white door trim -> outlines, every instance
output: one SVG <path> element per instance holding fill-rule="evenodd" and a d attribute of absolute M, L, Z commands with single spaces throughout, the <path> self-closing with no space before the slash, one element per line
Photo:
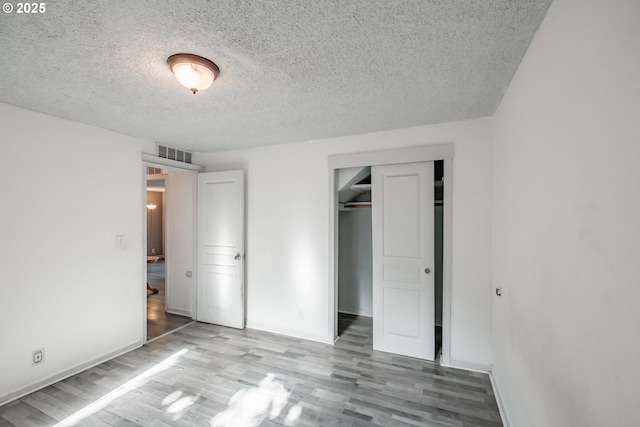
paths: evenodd
<path fill-rule="evenodd" d="M 146 153 L 142 153 L 142 158 L 143 164 L 159 168 L 170 169 L 174 169 L 183 172 L 189 172 L 196 173 L 204 171 L 204 167 L 200 165 L 190 163 L 186 163 L 160 157 L 150 154 Z"/>
<path fill-rule="evenodd" d="M 142 279 L 140 288 L 142 296 L 142 314 L 141 319 L 142 343 L 147 343 L 147 291 L 145 286 L 147 277 L 147 265 L 146 261 L 147 253 L 147 210 L 146 206 L 147 194 L 147 167 L 153 167 L 161 169 L 171 169 L 179 172 L 196 174 L 200 171 L 204 170 L 204 167 L 196 164 L 189 164 L 159 157 L 148 153 L 141 153 L 142 162 L 141 175 L 141 202 L 142 240 L 141 245 Z M 193 318 L 195 318 L 196 296 L 195 298 L 196 287 L 194 279 L 192 287 L 192 310 Z M 195 229 L 193 235 L 193 253 L 196 254 Z M 196 208 L 196 195 L 194 191 L 194 201 L 193 199 L 194 213 Z M 192 273 L 197 275 L 197 270 Z"/>
<path fill-rule="evenodd" d="M 142 277 L 141 286 L 139 287 L 141 294 L 142 306 L 141 315 L 141 328 L 142 344 L 147 343 L 147 291 L 146 287 L 147 273 L 147 265 L 146 261 L 147 253 L 147 210 L 146 206 L 147 202 L 147 164 L 143 161 L 141 171 L 141 207 L 140 205 L 142 235 L 140 247 L 142 251 L 140 259 L 142 263 L 141 273 Z"/>
<path fill-rule="evenodd" d="M 452 220 L 453 216 L 452 203 L 452 166 L 454 154 L 454 143 L 445 143 L 388 150 L 332 155 L 328 157 L 329 177 L 329 288 L 329 315 L 328 336 L 337 339 L 337 298 L 338 274 L 336 266 L 338 262 L 337 254 L 338 229 L 337 170 L 343 168 L 442 160 L 444 165 L 443 224 L 443 301 L 442 354 L 441 363 L 450 365 L 451 355 L 451 306 L 452 290 L 451 286 L 452 268 Z"/>

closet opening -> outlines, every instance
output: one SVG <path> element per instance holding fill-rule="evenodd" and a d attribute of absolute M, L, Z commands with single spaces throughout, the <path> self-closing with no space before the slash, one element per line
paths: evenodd
<path fill-rule="evenodd" d="M 357 331 L 356 336 L 362 337 L 361 345 L 373 345 L 373 322 L 374 310 L 373 306 L 372 201 L 371 167 L 362 167 L 338 169 L 336 175 L 337 185 L 336 198 L 338 203 L 337 224 L 337 335 L 341 336 L 346 330 Z M 426 243 L 434 245 L 434 317 L 433 321 L 434 333 L 434 360 L 440 360 L 443 341 L 443 257 L 444 160 L 433 161 L 434 168 L 433 185 L 433 200 L 429 203 L 433 210 L 434 226 L 434 241 Z"/>
<path fill-rule="evenodd" d="M 453 218 L 452 212 L 454 143 L 444 143 L 386 150 L 330 155 L 328 161 L 331 216 L 329 226 L 329 328 L 335 341 L 341 336 L 350 341 L 354 336 L 350 333 L 354 328 L 360 336 L 360 322 L 355 323 L 345 335 L 341 317 L 347 316 L 344 301 L 339 302 L 340 285 L 339 280 L 340 257 L 346 249 L 339 245 L 340 210 L 346 208 L 356 211 L 355 204 L 339 203 L 340 191 L 360 183 L 367 175 L 371 175 L 372 248 L 371 253 L 372 317 L 357 316 L 356 320 L 370 320 L 369 337 L 373 342 L 373 348 L 383 351 L 431 360 L 447 365 L 451 363 L 452 250 Z M 442 219 L 436 233 L 436 203 L 442 207 Z M 383 340 L 393 334 L 392 339 L 403 341 L 400 345 L 388 344 Z M 436 322 L 438 327 L 438 350 L 436 354 Z M 440 241 L 436 252 L 436 235 Z M 438 272 L 438 287 L 434 278 Z M 380 242 L 386 242 L 383 251 Z M 366 201 L 351 199 L 356 203 Z M 438 263 L 434 258 L 438 251 Z"/>
<path fill-rule="evenodd" d="M 361 335 L 366 336 L 366 343 L 372 344 L 372 327 L 373 305 L 372 298 L 372 223 L 371 200 L 371 167 L 342 169 L 338 171 L 339 186 L 337 194 L 338 202 L 338 334 L 340 335 L 355 322 L 359 322 Z"/>

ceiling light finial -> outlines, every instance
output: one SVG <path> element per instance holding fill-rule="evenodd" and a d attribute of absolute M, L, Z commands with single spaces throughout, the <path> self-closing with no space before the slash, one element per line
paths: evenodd
<path fill-rule="evenodd" d="M 169 57 L 167 60 L 169 67 L 180 84 L 189 89 L 195 94 L 200 90 L 208 89 L 218 76 L 220 71 L 217 65 L 208 59 L 192 54 L 176 54 Z"/>

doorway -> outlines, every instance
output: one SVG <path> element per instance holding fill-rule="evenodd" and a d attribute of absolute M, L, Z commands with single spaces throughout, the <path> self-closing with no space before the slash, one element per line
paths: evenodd
<path fill-rule="evenodd" d="M 373 314 L 372 242 L 371 181 L 370 167 L 359 168 L 339 169 L 338 174 L 338 241 L 338 313 L 346 314 L 371 318 Z"/>
<path fill-rule="evenodd" d="M 329 161 L 332 204 L 334 211 L 332 218 L 330 240 L 330 266 L 333 278 L 330 288 L 334 302 L 331 315 L 335 340 L 344 328 L 354 321 L 348 317 L 357 314 L 366 318 L 371 315 L 366 310 L 370 294 L 362 282 L 369 282 L 370 275 L 367 271 L 353 274 L 354 265 L 347 265 L 346 271 L 341 266 L 349 257 L 362 258 L 362 254 L 345 254 L 345 242 L 344 229 L 351 227 L 351 232 L 347 231 L 349 238 L 358 238 L 358 231 L 354 231 L 353 211 L 359 212 L 354 216 L 366 217 L 369 215 L 360 213 L 370 209 L 371 203 L 366 195 L 361 195 L 354 199 L 355 204 L 346 203 L 339 190 L 344 187 L 345 179 L 340 177 L 341 169 L 358 168 L 365 171 L 370 166 L 423 162 L 433 163 L 432 175 L 433 195 L 430 203 L 434 232 L 431 238 L 435 257 L 433 264 L 434 280 L 431 311 L 434 343 L 433 358 L 445 364 L 450 362 L 450 317 L 451 221 L 452 173 L 453 143 L 386 151 L 330 156 Z M 350 275 L 360 280 L 355 289 L 343 289 L 340 282 Z M 371 237 L 366 237 L 359 243 L 347 241 L 346 246 L 364 248 L 364 252 L 370 252 L 367 241 Z M 368 184 L 367 179 L 361 176 L 351 183 L 357 185 Z M 369 269 L 360 260 L 358 268 Z M 355 306 L 349 302 L 349 298 L 356 301 Z"/>
<path fill-rule="evenodd" d="M 371 190 L 371 167 L 342 169 L 338 170 L 338 188 L 337 192 L 338 206 L 338 298 L 338 336 L 355 332 L 364 339 L 365 345 L 373 345 L 373 297 L 372 234 Z"/>
<path fill-rule="evenodd" d="M 184 263 L 185 241 L 187 248 L 193 245 L 193 234 L 189 227 L 189 215 L 193 216 L 193 209 L 189 209 L 189 204 L 183 206 L 180 199 L 185 191 L 189 197 L 189 174 L 148 166 L 146 170 L 146 251 L 145 255 L 146 273 L 146 340 L 149 341 L 173 332 L 192 322 L 191 296 L 188 269 L 184 279 L 176 274 Z M 183 227 L 186 215 L 187 228 Z M 186 178 L 186 186 L 182 185 Z"/>

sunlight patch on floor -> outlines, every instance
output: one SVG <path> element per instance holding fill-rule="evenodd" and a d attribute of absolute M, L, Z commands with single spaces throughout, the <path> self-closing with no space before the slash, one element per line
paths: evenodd
<path fill-rule="evenodd" d="M 94 414 L 107 406 L 116 399 L 145 384 L 151 377 L 167 369 L 172 366 L 177 362 L 178 358 L 189 351 L 186 349 L 182 349 L 151 368 L 110 392 L 97 400 L 77 411 L 73 414 L 54 425 L 53 427 L 64 427 L 77 425 L 82 420 Z"/>
<path fill-rule="evenodd" d="M 287 391 L 282 382 L 275 380 L 275 375 L 270 373 L 257 385 L 245 390 L 240 390 L 231 398 L 228 408 L 214 417 L 211 422 L 211 427 L 257 427 L 266 419 L 272 420 L 278 417 L 283 410 L 287 406 L 289 397 L 291 393 Z M 290 426 L 298 419 L 302 411 L 301 406 L 295 405 L 289 409 L 285 421 L 285 425 Z"/>
<path fill-rule="evenodd" d="M 183 396 L 183 391 L 175 391 L 167 396 L 162 402 L 162 407 L 168 406 L 166 409 L 167 412 L 174 415 L 173 419 L 174 421 L 178 420 L 181 416 L 184 410 L 188 408 L 194 404 L 200 397 L 194 395 L 190 396 Z"/>

